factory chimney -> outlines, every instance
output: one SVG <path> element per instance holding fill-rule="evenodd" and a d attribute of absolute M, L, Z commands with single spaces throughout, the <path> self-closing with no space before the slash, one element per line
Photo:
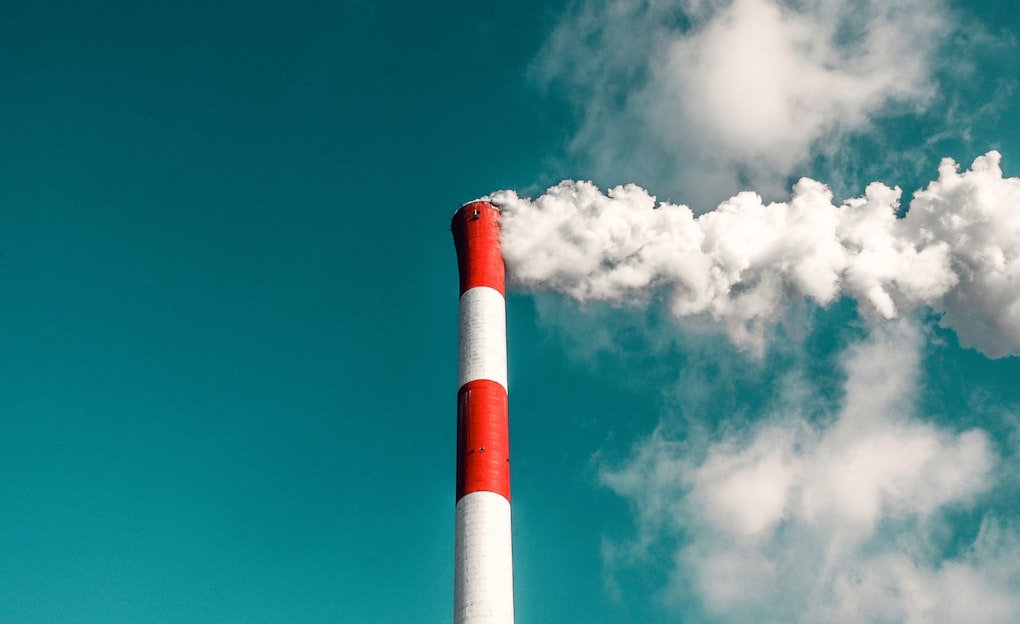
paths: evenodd
<path fill-rule="evenodd" d="M 475 201 L 464 205 L 454 215 L 452 225 L 460 276 L 459 348 L 454 599 L 454 624 L 513 624 L 513 605 L 507 392 L 506 327 L 504 288 L 504 266 L 500 250 L 499 210 L 487 201 Z"/>

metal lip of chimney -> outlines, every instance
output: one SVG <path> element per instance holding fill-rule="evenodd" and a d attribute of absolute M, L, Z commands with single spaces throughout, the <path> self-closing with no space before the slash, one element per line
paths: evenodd
<path fill-rule="evenodd" d="M 505 272 L 500 248 L 498 208 L 483 199 L 465 203 L 454 215 L 451 224 L 457 254 L 460 282 L 459 359 L 457 417 L 456 522 L 454 592 L 454 624 L 513 624 L 512 553 L 511 544 L 505 294 Z"/>
<path fill-rule="evenodd" d="M 498 212 L 502 212 L 502 208 L 496 203 L 491 200 L 485 199 L 477 199 L 461 204 L 460 209 L 467 207 L 474 204 L 483 204 L 487 205 Z"/>

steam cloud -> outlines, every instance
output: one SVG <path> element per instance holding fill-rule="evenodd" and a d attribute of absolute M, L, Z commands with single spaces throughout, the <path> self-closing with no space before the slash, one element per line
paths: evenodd
<path fill-rule="evenodd" d="M 489 198 L 502 207 L 502 245 L 510 282 L 526 289 L 555 291 L 582 303 L 643 304 L 664 299 L 680 322 L 718 328 L 742 349 L 762 356 L 770 328 L 789 306 L 807 301 L 823 307 L 849 297 L 869 322 L 865 338 L 839 353 L 839 400 L 821 401 L 822 381 L 794 357 L 777 385 L 759 389 L 769 402 L 749 416 L 715 412 L 690 394 L 731 392 L 714 348 L 698 350 L 684 337 L 685 366 L 713 371 L 711 378 L 681 377 L 685 400 L 662 416 L 659 427 L 618 463 L 600 462 L 600 482 L 632 505 L 635 537 L 602 543 L 609 588 L 618 569 L 650 563 L 669 574 L 658 596 L 698 622 L 1010 622 L 1020 610 L 1020 537 L 1010 506 L 988 509 L 987 502 L 1016 480 L 1017 437 L 935 423 L 924 411 L 927 330 L 918 318 L 930 314 L 955 331 L 961 343 L 994 358 L 1020 354 L 1020 179 L 1003 177 L 998 152 L 988 152 L 963 173 L 952 159 L 942 160 L 937 179 L 909 199 L 909 210 L 901 210 L 901 190 L 875 182 L 859 197 L 836 203 L 829 186 L 804 177 L 784 202 L 789 177 L 811 167 L 841 192 L 873 171 L 892 172 L 926 160 L 931 148 L 898 144 L 893 156 L 846 149 L 858 139 L 886 143 L 886 123 L 901 117 L 933 125 L 924 142 L 967 133 L 981 113 L 949 105 L 968 68 L 987 33 L 941 0 L 594 0 L 570 4 L 532 65 L 531 77 L 575 107 L 578 123 L 569 144 L 572 160 L 601 182 L 637 180 L 696 208 L 661 201 L 633 183 L 601 192 L 592 182 L 563 181 L 533 200 L 502 190 Z M 981 523 L 958 530 L 953 514 L 963 510 Z M 985 424 L 1005 419 L 1015 431 L 1013 416 L 984 413 Z M 601 345 L 572 320 L 563 327 Z"/>
<path fill-rule="evenodd" d="M 645 559 L 665 546 L 673 562 L 666 599 L 684 602 L 693 591 L 706 615 L 698 621 L 743 622 L 925 622 L 1006 624 L 1020 611 L 1020 571 L 1016 564 L 1020 549 L 1015 527 L 992 514 L 985 515 L 980 526 L 955 552 L 944 528 L 946 510 L 973 508 L 974 500 L 995 485 L 997 456 L 993 444 L 982 430 L 955 432 L 919 419 L 914 401 L 921 367 L 922 332 L 908 321 L 898 321 L 885 325 L 843 355 L 842 365 L 847 375 L 844 403 L 831 420 L 812 421 L 797 413 L 796 396 L 784 411 L 745 432 L 733 432 L 712 444 L 671 440 L 658 432 L 639 446 L 621 466 L 602 468 L 601 482 L 634 505 L 638 538 L 603 548 L 610 569 Z"/>
<path fill-rule="evenodd" d="M 604 180 L 639 180 L 706 208 L 748 184 L 773 197 L 782 192 L 785 180 L 818 153 L 834 156 L 853 133 L 869 131 L 881 115 L 923 111 L 937 102 L 935 59 L 944 66 L 952 61 L 936 53 L 962 25 L 942 0 L 809 0 L 801 2 L 770 0 L 688 0 L 656 1 L 599 0 L 574 4 L 563 16 L 536 61 L 532 73 L 539 83 L 560 91 L 579 111 L 579 127 L 569 146 Z"/>
<path fill-rule="evenodd" d="M 902 191 L 876 182 L 868 186 L 864 195 L 835 205 L 831 191 L 823 184 L 804 177 L 795 186 L 788 202 L 766 203 L 755 193 L 743 192 L 698 217 L 686 206 L 660 202 L 636 185 L 617 186 L 604 194 L 590 182 L 563 181 L 536 199 L 521 198 L 513 191 L 499 191 L 490 198 L 503 209 L 502 234 L 503 253 L 511 281 L 528 289 L 551 289 L 580 301 L 644 301 L 657 292 L 666 293 L 675 316 L 711 319 L 740 347 L 760 353 L 764 347 L 764 330 L 791 299 L 806 299 L 824 306 L 842 297 L 853 297 L 868 318 L 892 320 L 924 306 L 933 309 L 957 333 L 962 344 L 994 357 L 1020 353 L 1020 179 L 1002 176 L 999 153 L 993 151 L 976 159 L 970 169 L 961 173 L 952 159 L 942 160 L 938 178 L 914 196 L 904 217 L 897 217 Z"/>

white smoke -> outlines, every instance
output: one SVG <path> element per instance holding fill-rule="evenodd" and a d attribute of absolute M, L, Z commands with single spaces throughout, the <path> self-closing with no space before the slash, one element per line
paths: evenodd
<path fill-rule="evenodd" d="M 671 441 L 659 433 L 637 445 L 629 460 L 601 472 L 602 482 L 634 505 L 639 535 L 631 542 L 607 544 L 604 550 L 610 569 L 639 562 L 664 545 L 672 549 L 671 580 L 664 597 L 670 601 L 696 601 L 709 622 L 1010 622 L 1020 610 L 1020 546 L 1015 529 L 989 515 L 962 548 L 946 547 L 945 512 L 969 507 L 995 483 L 993 467 L 998 460 L 987 435 L 977 430 L 955 432 L 924 422 L 914 414 L 923 334 L 907 321 L 888 324 L 845 354 L 842 365 L 847 375 L 843 405 L 827 425 L 809 421 L 797 412 L 797 399 L 750 431 L 734 432 L 713 443 Z"/>
<path fill-rule="evenodd" d="M 687 206 L 662 203 L 635 185 L 618 186 L 604 194 L 591 183 L 564 181 L 536 199 L 521 198 L 514 191 L 499 191 L 490 198 L 502 208 L 502 250 L 511 281 L 525 288 L 554 290 L 580 301 L 644 301 L 656 293 L 666 293 L 676 317 L 706 319 L 717 324 L 739 346 L 760 354 L 764 347 L 764 331 L 791 300 L 808 300 L 824 307 L 842 297 L 854 298 L 866 317 L 891 320 L 923 307 L 931 308 L 958 334 L 961 342 L 995 358 L 1020 352 L 1020 179 L 1002 176 L 999 153 L 993 151 L 975 160 L 970 170 L 961 173 L 950 158 L 941 163 L 938 179 L 916 193 L 905 216 L 898 218 L 901 190 L 873 182 L 863 196 L 835 204 L 827 186 L 806 178 L 797 183 L 789 202 L 765 203 L 758 194 L 742 192 L 697 218 Z"/>
<path fill-rule="evenodd" d="M 697 206 L 709 205 L 749 184 L 770 196 L 780 193 L 787 177 L 817 153 L 835 154 L 849 134 L 868 130 L 876 117 L 896 111 L 922 111 L 936 97 L 934 62 L 939 48 L 960 25 L 943 0 L 601 0 L 575 4 L 562 18 L 537 59 L 533 73 L 540 83 L 562 90 L 578 110 L 582 121 L 571 146 L 602 178 L 640 180 L 670 192 L 680 192 Z"/>
<path fill-rule="evenodd" d="M 639 181 L 695 207 L 663 202 L 633 183 L 602 192 L 591 182 L 564 181 L 533 200 L 502 190 L 490 198 L 502 207 L 503 251 L 511 283 L 529 290 L 557 292 L 584 303 L 665 303 L 686 328 L 675 338 L 645 340 L 657 357 L 676 346 L 684 367 L 678 382 L 684 396 L 623 462 L 601 463 L 600 481 L 632 505 L 637 533 L 632 540 L 605 539 L 603 555 L 608 572 L 646 563 L 653 572 L 666 560 L 670 578 L 660 595 L 693 620 L 723 622 L 1009 622 L 1020 609 L 1020 530 L 981 507 L 1009 481 L 1001 472 L 1015 459 L 982 430 L 934 425 L 918 408 L 924 380 L 925 316 L 955 330 L 961 344 L 995 358 L 1020 353 L 1020 179 L 1003 177 L 997 151 L 978 158 L 966 172 L 947 158 L 929 187 L 903 199 L 901 189 L 874 182 L 861 197 L 835 203 L 829 186 L 805 177 L 783 202 L 791 175 L 833 163 L 824 176 L 840 193 L 868 167 L 886 173 L 929 160 L 877 149 L 866 157 L 846 146 L 873 140 L 879 145 L 897 117 L 935 126 L 917 134 L 964 136 L 973 125 L 953 102 L 982 31 L 953 12 L 947 0 L 595 0 L 571 4 L 536 59 L 531 76 L 572 103 L 580 121 L 570 144 L 572 160 L 600 181 Z M 739 358 L 715 339 L 690 338 L 706 327 L 722 331 L 741 349 L 763 356 L 773 325 L 848 299 L 855 301 L 867 337 L 838 356 L 844 378 L 822 375 L 804 343 L 777 345 L 761 360 Z M 592 349 L 605 349 L 619 331 L 633 347 L 635 332 L 605 305 L 593 305 L 596 321 L 551 316 Z M 726 368 L 787 361 L 791 369 L 730 401 L 703 400 L 759 381 Z M 988 414 L 952 414 L 976 423 Z"/>

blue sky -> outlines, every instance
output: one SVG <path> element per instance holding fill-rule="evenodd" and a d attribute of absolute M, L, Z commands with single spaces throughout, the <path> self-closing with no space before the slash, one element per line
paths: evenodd
<path fill-rule="evenodd" d="M 953 158 L 963 173 L 991 149 L 1001 154 L 1001 176 L 961 174 L 975 206 L 988 197 L 1000 227 L 969 230 L 986 247 L 971 248 L 944 231 L 946 274 L 893 263 L 872 274 L 845 264 L 830 295 L 758 258 L 754 274 L 737 273 L 711 307 L 676 315 L 676 281 L 577 295 L 576 287 L 512 262 L 508 317 L 516 610 L 518 622 L 687 622 L 908 620 L 938 611 L 950 622 L 962 605 L 988 607 L 965 621 L 1005 621 L 1020 602 L 1018 472 L 1018 364 L 1015 264 L 990 284 L 963 274 L 996 249 L 1011 263 L 1017 250 L 1010 178 L 1020 175 L 1019 14 L 1013 3 L 813 1 L 782 10 L 763 0 L 733 2 L 495 4 L 7 2 L 0 11 L 0 293 L 0 419 L 0 620 L 16 622 L 446 622 L 452 612 L 457 275 L 448 219 L 462 202 L 505 189 L 519 194 L 516 230 L 548 251 L 560 244 L 525 209 L 560 180 L 590 180 L 601 190 L 632 182 L 654 197 L 706 214 L 742 189 L 741 210 L 790 200 L 802 175 L 830 186 L 832 211 L 874 182 L 902 188 L 901 216 L 914 192 L 940 179 L 940 159 Z M 902 240 L 912 244 L 958 206 L 936 192 Z M 759 293 L 771 306 L 753 315 L 724 293 Z M 605 222 L 572 218 L 581 239 Z M 757 570 L 760 595 L 735 570 Z M 885 314 L 876 283 L 897 307 Z"/>

